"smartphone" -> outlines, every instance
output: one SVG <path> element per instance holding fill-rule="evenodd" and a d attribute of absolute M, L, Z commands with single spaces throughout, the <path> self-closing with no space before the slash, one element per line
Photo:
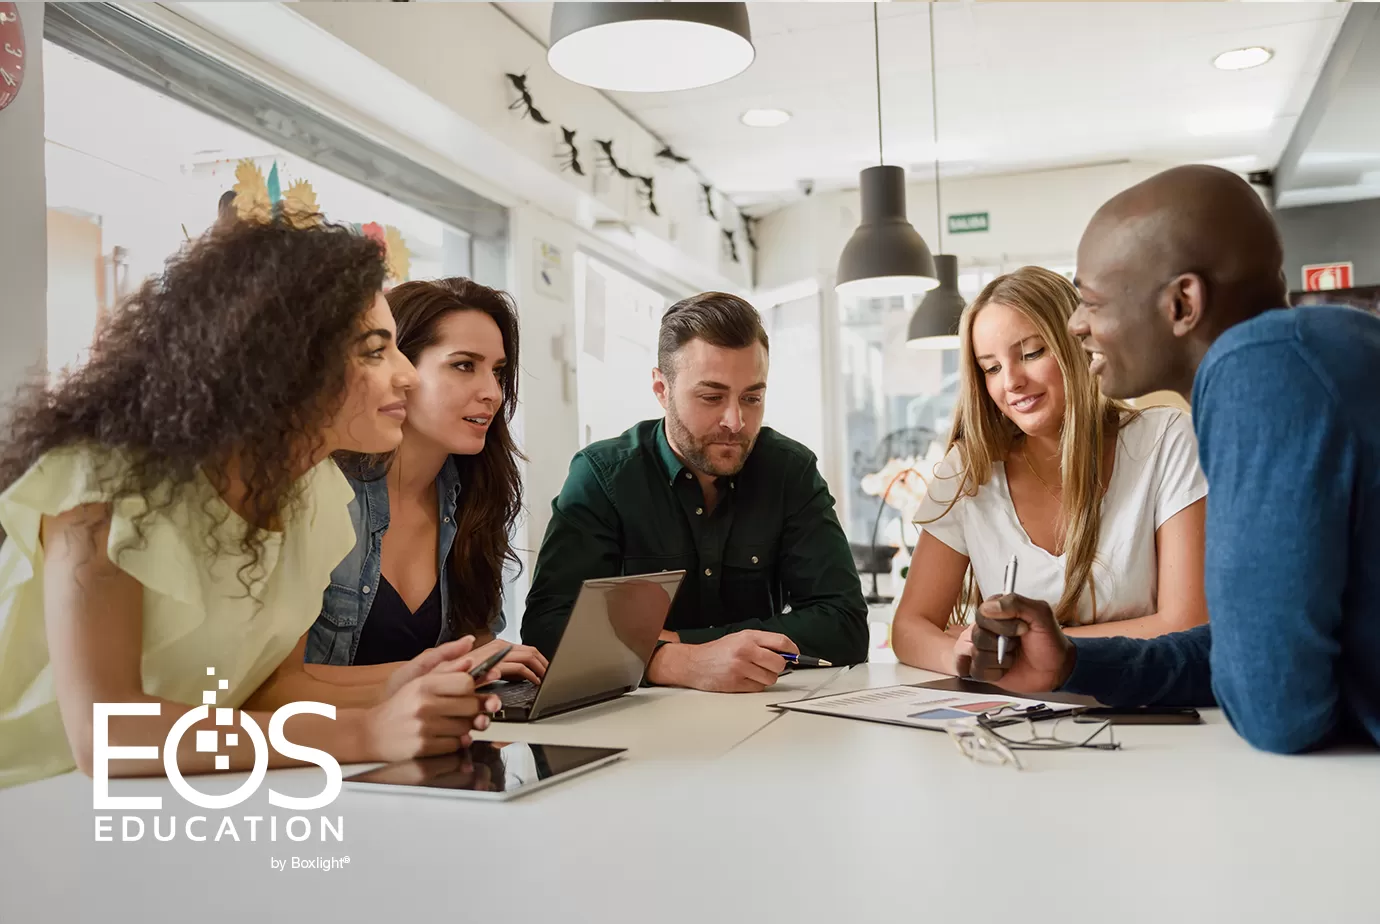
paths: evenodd
<path fill-rule="evenodd" d="M 1187 725 L 1202 724 L 1201 716 L 1196 709 L 1189 707 L 1146 706 L 1142 707 L 1116 708 L 1097 707 L 1085 709 L 1074 716 L 1074 723 L 1096 723 L 1107 721 L 1114 725 Z"/>

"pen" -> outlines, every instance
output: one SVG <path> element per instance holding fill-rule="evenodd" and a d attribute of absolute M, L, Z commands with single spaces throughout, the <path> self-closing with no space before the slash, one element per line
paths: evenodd
<path fill-rule="evenodd" d="M 789 653 L 775 652 L 788 662 L 803 667 L 833 667 L 832 663 L 826 660 L 806 655 L 800 655 Z"/>
<path fill-rule="evenodd" d="M 1013 555 L 1007 565 L 1005 573 L 1003 595 L 1010 595 L 1015 593 L 1018 562 L 1016 556 Z M 999 635 L 997 641 L 997 653 L 998 667 L 1005 659 L 1008 638 L 1004 635 Z"/>
<path fill-rule="evenodd" d="M 496 665 L 512 650 L 513 646 L 510 644 L 505 647 L 476 666 L 469 670 L 470 676 L 477 681 L 483 677 Z"/>

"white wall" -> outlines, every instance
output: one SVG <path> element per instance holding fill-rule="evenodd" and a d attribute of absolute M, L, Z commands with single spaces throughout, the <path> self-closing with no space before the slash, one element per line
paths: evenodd
<path fill-rule="evenodd" d="M 758 305 L 770 342 L 770 362 L 764 423 L 811 449 L 821 461 L 828 457 L 825 435 L 825 406 L 823 388 L 821 341 L 822 320 L 820 294 L 816 293 L 772 306 Z"/>
<path fill-rule="evenodd" d="M 605 262 L 581 255 L 577 260 L 575 277 L 576 325 L 575 342 L 579 400 L 578 422 L 580 447 L 617 436 L 640 421 L 660 417 L 663 413 L 652 388 L 661 318 L 669 303 L 664 295 Z"/>
<path fill-rule="evenodd" d="M 521 325 L 521 375 L 519 384 L 520 406 L 516 435 L 528 459 L 524 474 L 524 500 L 528 514 L 518 533 L 517 546 L 530 552 L 524 556 L 526 569 L 520 592 L 524 597 L 536 553 L 550 518 L 550 504 L 563 485 L 570 459 L 579 449 L 573 353 L 574 335 L 573 273 L 576 238 L 574 228 L 531 206 L 512 210 L 510 274 L 508 288 L 518 302 Z M 538 241 L 557 247 L 564 258 L 558 297 L 539 290 L 536 280 Z"/>
<path fill-rule="evenodd" d="M 0 245 L 0 367 L 0 406 L 8 406 L 18 388 L 42 375 L 46 361 L 46 214 L 42 62 L 43 4 L 27 3 L 17 5 L 27 46 L 26 73 L 20 93 L 0 115 Z"/>

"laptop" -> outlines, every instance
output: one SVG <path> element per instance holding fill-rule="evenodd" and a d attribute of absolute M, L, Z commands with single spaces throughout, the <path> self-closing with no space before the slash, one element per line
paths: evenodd
<path fill-rule="evenodd" d="M 541 684 L 500 682 L 487 689 L 502 699 L 502 707 L 493 715 L 497 721 L 528 722 L 617 698 L 638 688 L 686 572 L 682 570 L 584 581 Z"/>

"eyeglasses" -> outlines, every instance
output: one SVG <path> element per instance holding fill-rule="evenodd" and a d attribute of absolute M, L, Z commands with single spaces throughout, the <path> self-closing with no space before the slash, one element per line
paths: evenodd
<path fill-rule="evenodd" d="M 963 755 L 977 763 L 996 766 L 1010 765 L 1021 771 L 1024 767 L 1016 753 L 1021 750 L 1044 751 L 1076 749 L 1119 750 L 1122 746 L 1116 741 L 1110 721 L 1101 722 L 1086 736 L 1071 739 L 1058 737 L 1060 725 L 1065 719 L 1056 719 L 1048 734 L 1043 734 L 1023 710 L 1013 707 L 1005 707 L 948 723 L 945 730 Z M 999 727 L 1005 729 L 1013 726 L 1025 729 L 1025 733 L 1019 736 L 997 731 Z M 1095 742 L 1105 731 L 1108 741 Z"/>

